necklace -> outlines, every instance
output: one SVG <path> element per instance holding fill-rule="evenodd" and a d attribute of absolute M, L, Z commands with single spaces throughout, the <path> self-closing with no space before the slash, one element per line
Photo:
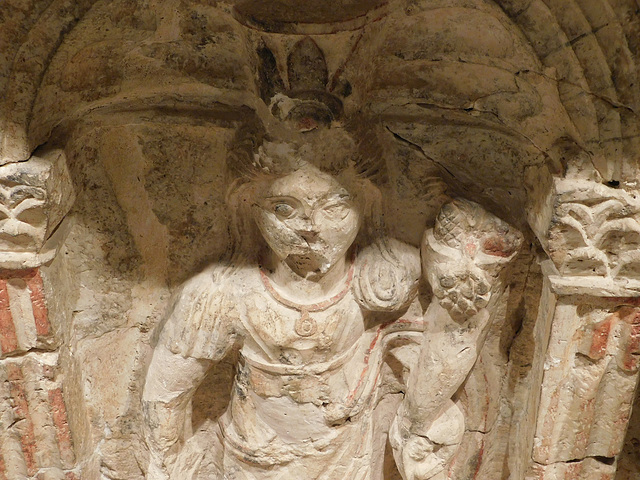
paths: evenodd
<path fill-rule="evenodd" d="M 261 279 L 266 289 L 273 299 L 279 303 L 289 308 L 300 312 L 300 317 L 295 323 L 294 328 L 296 333 L 302 337 L 308 337 L 314 335 L 317 331 L 317 322 L 309 314 L 323 311 L 336 304 L 343 299 L 349 290 L 352 281 L 354 269 L 354 263 L 353 261 L 349 270 L 345 286 L 339 293 L 324 301 L 308 305 L 304 305 L 293 302 L 281 296 L 274 288 L 265 272 L 260 268 L 259 270 Z"/>

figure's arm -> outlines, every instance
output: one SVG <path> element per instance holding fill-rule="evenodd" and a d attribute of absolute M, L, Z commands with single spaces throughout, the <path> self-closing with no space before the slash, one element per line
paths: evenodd
<path fill-rule="evenodd" d="M 417 365 L 412 369 L 407 384 L 407 391 L 394 425 L 392 442 L 397 463 L 405 480 L 422 480 L 431 479 L 445 468 L 447 463 L 455 453 L 464 433 L 464 415 L 451 399 L 464 382 L 476 361 L 496 312 L 495 303 L 502 289 L 500 271 L 516 254 L 521 242 L 521 235 L 498 218 L 482 210 L 480 206 L 471 202 L 458 200 L 444 206 L 437 219 L 435 228 L 426 232 L 422 247 L 423 274 L 432 287 L 433 297 L 424 317 L 427 324 Z"/>
<path fill-rule="evenodd" d="M 162 330 L 147 373 L 143 396 L 143 409 L 146 439 L 150 454 L 149 467 L 146 480 L 165 480 L 170 478 L 170 465 L 179 452 L 183 442 L 191 399 L 211 366 L 225 357 L 239 338 L 235 331 L 235 301 L 222 293 L 220 285 L 215 285 L 210 271 L 192 278 L 183 288 L 169 310 L 167 320 Z"/>
<path fill-rule="evenodd" d="M 421 353 L 416 366 L 412 371 L 408 381 L 407 392 L 403 405 L 403 416 L 408 422 L 410 433 L 424 436 L 447 402 L 451 399 L 462 384 L 475 363 L 488 332 L 490 314 L 488 309 L 484 308 L 474 315 L 462 326 L 453 320 L 448 311 L 442 307 L 438 299 L 433 299 L 425 314 L 427 325 L 421 347 Z"/>
<path fill-rule="evenodd" d="M 211 361 L 185 358 L 178 354 L 173 353 L 163 345 L 159 345 L 154 351 L 145 384 L 143 398 L 143 410 L 146 432 L 146 437 L 150 452 L 149 468 L 147 474 L 147 480 L 160 480 L 168 479 L 169 475 L 165 463 L 167 456 L 175 452 L 183 435 L 188 407 L 193 395 L 212 363 Z"/>

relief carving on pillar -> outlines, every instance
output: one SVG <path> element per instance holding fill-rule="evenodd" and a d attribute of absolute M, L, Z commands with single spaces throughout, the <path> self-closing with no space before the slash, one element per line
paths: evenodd
<path fill-rule="evenodd" d="M 613 279 L 636 278 L 640 272 L 640 260 L 638 250 L 640 243 L 640 224 L 637 219 L 640 212 L 640 200 L 621 189 L 616 189 L 594 182 L 583 180 L 563 179 L 557 181 L 556 186 L 558 192 L 555 224 L 550 233 L 554 247 L 551 253 L 552 257 L 560 266 L 560 271 L 567 274 L 596 276 Z"/>
<path fill-rule="evenodd" d="M 41 157 L 34 156 L 29 161 L 6 164 L 0 167 L 0 251 L 2 255 L 0 262 L 0 268 L 20 269 L 37 267 L 52 259 L 61 242 L 60 235 L 55 235 L 56 229 L 70 208 L 75 198 L 73 187 L 66 164 L 66 156 L 61 150 L 54 150 Z"/>
<path fill-rule="evenodd" d="M 47 478 L 77 480 L 75 474 L 70 471 L 75 465 L 75 458 L 60 379 L 57 375 L 57 354 L 49 353 L 44 355 L 11 359 L 0 364 L 0 426 L 2 430 L 0 436 L 0 479 Z"/>
<path fill-rule="evenodd" d="M 41 157 L 33 157 L 29 161 L 8 164 L 0 167 L 0 333 L 0 353 L 2 357 L 36 348 L 47 350 L 55 349 L 57 345 L 50 323 L 45 297 L 45 288 L 39 267 L 53 259 L 64 238 L 64 228 L 58 228 L 73 203 L 75 197 L 64 154 L 61 150 L 54 150 Z"/>
<path fill-rule="evenodd" d="M 585 292 L 595 289 L 605 296 L 635 296 L 640 290 L 640 201 L 635 194 L 613 183 L 606 184 L 591 165 L 571 166 L 564 177 L 553 179 L 554 202 L 551 215 L 552 220 L 548 233 L 548 252 L 558 272 L 554 279 L 559 287 L 565 286 L 576 294 L 581 289 Z"/>
<path fill-rule="evenodd" d="M 61 339 L 51 322 L 42 265 L 52 261 L 64 238 L 64 229 L 60 224 L 74 201 L 74 192 L 63 151 L 55 150 L 23 162 L 6 164 L 0 167 L 0 359 L 0 479 L 50 478 L 72 480 L 78 479 L 72 471 L 76 463 L 63 393 L 62 379 L 58 362 Z"/>
<path fill-rule="evenodd" d="M 565 177 L 552 179 L 553 202 L 551 206 L 547 248 L 551 261 L 543 261 L 543 271 L 548 276 L 550 289 L 557 295 L 557 303 L 549 324 L 550 336 L 546 353 L 531 465 L 528 478 L 553 479 L 560 477 L 581 479 L 602 478 L 613 479 L 616 473 L 617 459 L 622 450 L 638 380 L 639 328 L 638 294 L 640 290 L 638 246 L 640 241 L 640 203 L 634 194 L 615 182 L 604 183 L 588 159 L 582 161 L 570 162 Z"/>
<path fill-rule="evenodd" d="M 620 299 L 591 299 L 579 302 L 564 299 L 557 307 L 545 364 L 545 373 L 532 460 L 538 465 L 532 470 L 540 472 L 542 478 L 554 478 L 553 471 L 561 464 L 569 462 L 583 463 L 586 458 L 598 460 L 591 469 L 609 475 L 616 474 L 616 456 L 621 452 L 637 383 L 640 324 L 640 312 L 637 306 L 620 306 Z M 570 478 L 588 478 L 586 469 Z"/>

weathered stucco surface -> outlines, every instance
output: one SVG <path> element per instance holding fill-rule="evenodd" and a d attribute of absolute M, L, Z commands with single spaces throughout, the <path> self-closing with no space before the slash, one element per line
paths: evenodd
<path fill-rule="evenodd" d="M 640 400 L 637 391 L 640 348 L 640 72 L 640 3 L 636 0 L 228 0 L 6 0 L 0 3 L 0 480 L 91 480 L 295 478 L 324 479 L 632 480 L 640 478 Z"/>

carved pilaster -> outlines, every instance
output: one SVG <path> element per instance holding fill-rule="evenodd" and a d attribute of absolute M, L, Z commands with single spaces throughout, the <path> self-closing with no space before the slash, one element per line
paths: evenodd
<path fill-rule="evenodd" d="M 587 179 L 555 179 L 556 202 L 549 237 L 548 249 L 550 256 L 557 268 L 558 274 L 553 276 L 553 281 L 564 294 L 587 294 L 606 297 L 613 296 L 640 296 L 640 199 L 622 189 L 616 189 Z"/>
<path fill-rule="evenodd" d="M 549 341 L 544 359 L 541 389 L 528 479 L 613 479 L 616 471 L 617 456 L 621 452 L 638 378 L 638 356 L 640 352 L 640 219 L 640 202 L 631 192 L 605 185 L 593 178 L 583 176 L 553 179 L 553 199 L 546 248 L 550 258 L 542 263 L 549 295 L 554 298 L 554 311 L 548 318 Z"/>
<path fill-rule="evenodd" d="M 59 342 L 56 325 L 51 324 L 47 299 L 46 279 L 40 267 L 53 259 L 63 240 L 65 228 L 61 223 L 73 202 L 74 196 L 64 154 L 60 151 L 53 151 L 41 157 L 34 157 L 28 161 L 0 166 L 0 479 L 73 479 L 74 456 L 63 396 L 62 378 L 58 368 L 58 348 Z"/>

